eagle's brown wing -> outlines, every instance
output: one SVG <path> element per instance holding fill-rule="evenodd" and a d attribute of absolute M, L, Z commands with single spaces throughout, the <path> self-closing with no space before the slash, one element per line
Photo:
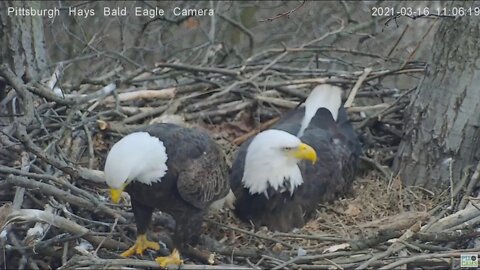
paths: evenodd
<path fill-rule="evenodd" d="M 167 163 L 168 167 L 167 176 L 176 180 L 176 186 L 178 193 L 183 200 L 189 204 L 199 209 L 203 209 L 207 207 L 214 201 L 224 197 L 228 194 L 230 187 L 228 179 L 228 167 L 226 162 L 224 153 L 212 138 L 203 130 L 183 127 L 176 125 L 164 123 L 153 125 L 144 130 L 163 141 L 167 150 Z"/>
<path fill-rule="evenodd" d="M 226 196 L 230 188 L 228 177 L 228 169 L 224 154 L 220 148 L 212 142 L 207 144 L 204 152 L 198 157 L 190 161 L 179 173 L 177 183 L 178 192 L 183 199 L 197 208 L 204 209 L 209 206 L 212 202 L 222 198 Z"/>

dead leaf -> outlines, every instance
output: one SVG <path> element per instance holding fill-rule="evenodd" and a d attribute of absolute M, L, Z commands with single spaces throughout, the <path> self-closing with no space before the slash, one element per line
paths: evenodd
<path fill-rule="evenodd" d="M 347 206 L 349 207 L 344 211 L 344 215 L 345 214 L 349 216 L 358 216 L 361 212 L 360 208 L 353 203 L 351 203 Z"/>
<path fill-rule="evenodd" d="M 280 253 L 282 250 L 283 252 L 284 246 L 280 243 L 276 243 L 273 247 L 273 249 L 272 247 L 273 252 Z"/>
<path fill-rule="evenodd" d="M 191 17 L 187 19 L 185 23 L 185 27 L 190 30 L 192 30 L 198 28 L 200 24 L 199 20 L 193 17 Z"/>

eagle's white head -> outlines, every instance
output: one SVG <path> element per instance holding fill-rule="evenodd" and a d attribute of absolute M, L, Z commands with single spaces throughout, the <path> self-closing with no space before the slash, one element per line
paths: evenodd
<path fill-rule="evenodd" d="M 244 187 L 248 189 L 251 194 L 259 193 L 263 193 L 268 197 L 267 190 L 269 186 L 276 190 L 283 191 L 283 189 L 288 189 L 292 195 L 294 189 L 303 183 L 303 179 L 297 163 L 303 160 L 308 160 L 315 164 L 317 159 L 317 155 L 314 149 L 310 146 L 304 143 L 297 137 L 287 132 L 274 129 L 269 129 L 258 134 L 251 142 L 247 149 L 245 160 L 244 174 L 242 180 Z"/>
<path fill-rule="evenodd" d="M 166 164 L 167 160 L 167 155 L 165 145 L 156 137 L 152 136 L 146 132 L 136 132 L 126 136 L 113 145 L 107 157 L 104 170 L 106 182 L 110 187 L 112 201 L 117 202 L 119 201 L 121 193 L 128 183 L 134 180 L 148 185 L 160 181 L 168 169 Z"/>

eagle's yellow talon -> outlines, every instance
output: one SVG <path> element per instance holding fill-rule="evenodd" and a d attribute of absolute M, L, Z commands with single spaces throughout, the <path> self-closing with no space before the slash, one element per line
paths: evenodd
<path fill-rule="evenodd" d="M 124 252 L 120 254 L 120 256 L 125 257 L 129 257 L 135 254 L 136 252 L 135 247 L 136 249 L 135 245 L 133 246 Z"/>
<path fill-rule="evenodd" d="M 166 268 L 167 266 L 172 264 L 175 265 L 179 265 L 183 264 L 183 260 L 180 259 L 180 254 L 178 250 L 176 249 L 174 249 L 170 255 L 165 257 L 158 257 L 154 260 L 163 268 Z"/>
<path fill-rule="evenodd" d="M 144 251 L 149 248 L 155 250 L 159 250 L 160 248 L 159 244 L 155 242 L 147 240 L 146 236 L 147 235 L 143 234 L 138 236 L 136 241 L 134 245 L 130 248 L 121 254 L 122 257 L 128 257 L 136 254 L 139 255 L 143 254 Z"/>

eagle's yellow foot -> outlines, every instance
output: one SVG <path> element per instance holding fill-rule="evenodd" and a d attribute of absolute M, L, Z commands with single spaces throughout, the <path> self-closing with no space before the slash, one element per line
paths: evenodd
<path fill-rule="evenodd" d="M 154 260 L 163 268 L 166 268 L 167 266 L 172 264 L 175 265 L 179 265 L 183 264 L 183 260 L 180 259 L 180 254 L 178 250 L 176 249 L 174 249 L 170 255 L 165 257 L 158 257 Z"/>
<path fill-rule="evenodd" d="M 136 241 L 134 245 L 126 251 L 121 254 L 122 257 L 128 257 L 136 254 L 141 255 L 145 250 L 149 248 L 155 250 L 159 250 L 160 248 L 159 244 L 155 242 L 147 240 L 146 234 L 143 234 L 138 236 Z"/>

